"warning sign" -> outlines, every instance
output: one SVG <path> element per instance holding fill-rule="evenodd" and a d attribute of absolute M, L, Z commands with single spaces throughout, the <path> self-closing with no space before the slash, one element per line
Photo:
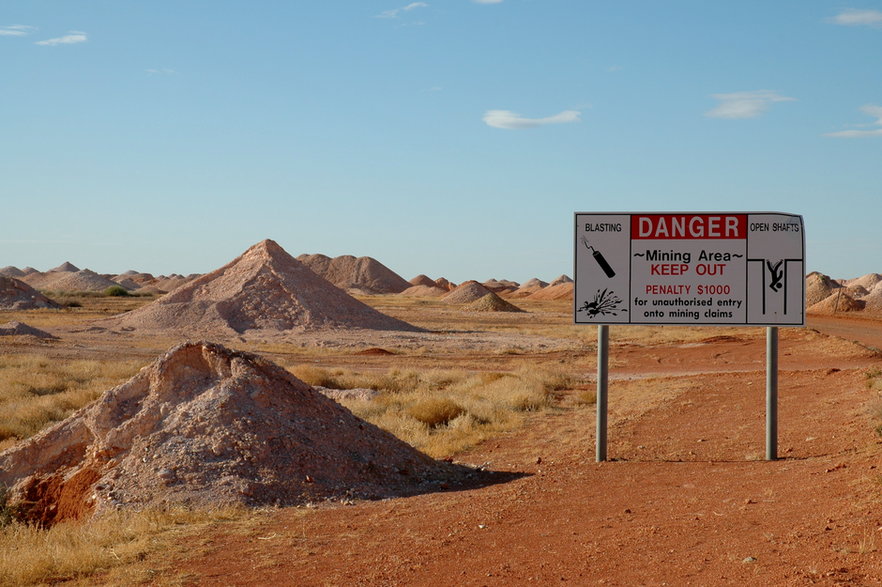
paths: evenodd
<path fill-rule="evenodd" d="M 575 213 L 575 269 L 574 314 L 576 323 L 605 324 L 674 324 L 796 326 L 804 325 L 804 232 L 802 216 L 776 212 L 697 213 Z"/>

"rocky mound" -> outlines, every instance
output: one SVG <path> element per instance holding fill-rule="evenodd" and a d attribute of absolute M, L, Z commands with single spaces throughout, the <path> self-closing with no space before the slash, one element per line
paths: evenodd
<path fill-rule="evenodd" d="M 437 286 L 436 282 L 424 274 L 421 274 L 416 276 L 409 280 L 409 283 L 413 286 L 420 286 L 435 287 Z"/>
<path fill-rule="evenodd" d="M 806 308 L 806 312 L 810 314 L 818 314 L 829 315 L 837 313 L 851 312 L 863 310 L 865 306 L 864 302 L 853 298 L 841 288 L 825 299 Z"/>
<path fill-rule="evenodd" d="M 515 291 L 519 288 L 519 284 L 516 282 L 508 280 L 498 280 L 494 278 L 484 282 L 481 284 L 489 290 L 499 294 L 506 293 L 510 293 Z"/>
<path fill-rule="evenodd" d="M 447 303 L 456 304 L 470 303 L 483 297 L 492 292 L 483 285 L 474 280 L 470 280 L 463 283 L 445 296 L 442 300 Z"/>
<path fill-rule="evenodd" d="M 868 293 L 861 297 L 861 301 L 865 304 L 865 309 L 876 312 L 882 310 L 882 283 L 875 285 Z"/>
<path fill-rule="evenodd" d="M 400 320 L 385 315 L 355 299 L 315 274 L 270 239 L 253 246 L 227 265 L 191 281 L 146 306 L 110 319 L 99 321 L 103 326 L 172 332 L 182 335 L 215 336 L 230 336 L 255 330 L 264 333 L 331 328 L 362 328 L 366 329 L 416 331 L 421 330 Z"/>
<path fill-rule="evenodd" d="M 882 275 L 875 273 L 870 273 L 849 281 L 848 282 L 848 287 L 857 286 L 863 287 L 868 291 L 873 289 L 878 283 L 882 282 Z"/>
<path fill-rule="evenodd" d="M 573 295 L 574 285 L 572 282 L 566 282 L 556 285 L 550 285 L 528 296 L 527 299 L 534 300 L 548 300 L 571 299 Z"/>
<path fill-rule="evenodd" d="M 123 273 L 111 277 L 112 280 L 121 283 L 127 280 L 134 283 L 139 287 L 142 287 L 147 285 L 151 285 L 157 280 L 152 274 L 148 273 L 139 272 L 132 270 L 130 270 Z"/>
<path fill-rule="evenodd" d="M 537 278 L 532 278 L 521 285 L 518 289 L 511 293 L 510 297 L 519 298 L 526 297 L 548 286 L 549 284 Z"/>
<path fill-rule="evenodd" d="M 563 274 L 558 277 L 548 284 L 551 286 L 555 286 L 568 283 L 573 283 L 573 280 L 567 275 Z"/>
<path fill-rule="evenodd" d="M 805 283 L 806 307 L 810 307 L 828 298 L 840 285 L 826 275 L 817 272 L 813 272 L 806 276 Z"/>
<path fill-rule="evenodd" d="M 119 284 L 88 269 L 72 272 L 59 272 L 46 274 L 53 277 L 39 287 L 44 290 L 73 292 L 80 291 L 102 291 L 108 288 Z"/>
<path fill-rule="evenodd" d="M 159 291 L 166 292 L 172 291 L 192 281 L 192 279 L 178 274 L 172 274 L 168 276 L 158 276 L 152 283 L 148 283 L 144 286 L 149 286 L 154 288 Z"/>
<path fill-rule="evenodd" d="M 869 293 L 870 293 L 868 289 L 860 285 L 849 285 L 846 287 L 846 291 L 852 298 L 859 299 L 865 297 Z"/>
<path fill-rule="evenodd" d="M 447 290 L 440 288 L 436 286 L 414 285 L 397 295 L 408 297 L 440 297 L 449 294 Z"/>
<path fill-rule="evenodd" d="M 537 278 L 532 278 L 527 281 L 521 285 L 521 288 L 531 288 L 533 287 L 542 288 L 546 287 L 550 284 Z"/>
<path fill-rule="evenodd" d="M 256 356 L 204 342 L 178 345 L 123 384 L 112 389 L 65 420 L 0 454 L 0 485 L 9 488 L 9 505 L 20 510 L 23 519 L 46 525 L 119 507 L 140 508 L 174 503 L 207 507 L 229 504 L 259 505 L 293 505 L 333 498 L 380 498 L 426 490 L 450 478 L 456 468 L 433 460 L 388 433 L 364 421 L 276 365 Z"/>
<path fill-rule="evenodd" d="M 351 255 L 345 255 L 333 258 L 320 254 L 305 254 L 297 257 L 300 262 L 317 274 L 338 287 L 345 290 L 355 290 L 368 294 L 383 294 L 400 293 L 412 285 L 380 262 L 370 257 L 355 257 Z"/>
<path fill-rule="evenodd" d="M 17 278 L 25 276 L 25 272 L 18 268 L 14 266 L 7 266 L 0 269 L 0 275 L 4 276 Z"/>
<path fill-rule="evenodd" d="M 4 276 L 0 276 L 0 310 L 19 310 L 45 308 L 59 308 L 60 305 L 37 291 L 29 285 L 15 278 Z"/>
<path fill-rule="evenodd" d="M 56 268 L 50 270 L 49 272 L 77 272 L 81 270 L 67 260 Z"/>
<path fill-rule="evenodd" d="M 141 285 L 131 279 L 127 278 L 121 278 L 117 277 L 116 279 L 112 279 L 111 281 L 127 290 L 132 291 L 140 289 Z"/>
<path fill-rule="evenodd" d="M 441 277 L 437 279 L 436 278 L 435 283 L 439 288 L 444 289 L 448 291 L 451 291 L 456 288 L 456 285 L 445 278 Z"/>
<path fill-rule="evenodd" d="M 51 339 L 58 338 L 51 334 L 42 330 L 30 326 L 24 323 L 16 321 L 12 321 L 5 324 L 0 325 L 0 336 L 32 336 L 43 339 Z"/>
<path fill-rule="evenodd" d="M 522 309 L 501 298 L 496 294 L 492 292 L 483 297 L 463 306 L 463 310 L 469 311 L 488 312 L 525 312 Z"/>

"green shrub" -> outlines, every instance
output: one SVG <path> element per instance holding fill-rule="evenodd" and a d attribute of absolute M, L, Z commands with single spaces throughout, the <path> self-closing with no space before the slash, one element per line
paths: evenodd
<path fill-rule="evenodd" d="M 105 296 L 116 297 L 126 297 L 130 296 L 130 292 L 123 287 L 118 285 L 114 285 L 109 287 L 105 289 L 103 293 Z"/>

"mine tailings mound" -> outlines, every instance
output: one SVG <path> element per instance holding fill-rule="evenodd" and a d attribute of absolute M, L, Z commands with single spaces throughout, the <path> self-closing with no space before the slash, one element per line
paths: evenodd
<path fill-rule="evenodd" d="M 26 283 L 12 277 L 0 276 L 0 310 L 18 310 L 48 308 L 60 308 L 60 305 L 37 291 Z"/>
<path fill-rule="evenodd" d="M 0 336 L 31 336 L 42 339 L 53 339 L 58 338 L 49 333 L 31 326 L 25 323 L 16 321 L 12 321 L 4 324 L 0 324 Z"/>
<path fill-rule="evenodd" d="M 492 292 L 479 299 L 464 305 L 462 309 L 467 311 L 488 312 L 524 312 L 524 310 L 501 298 L 496 294 Z"/>
<path fill-rule="evenodd" d="M 0 454 L 0 486 L 8 488 L 6 505 L 27 521 L 47 526 L 66 519 L 81 518 L 116 508 L 161 507 L 172 503 L 205 508 L 234 503 L 250 506 L 295 505 L 327 499 L 382 498 L 435 490 L 465 478 L 465 468 L 434 460 L 386 432 L 366 422 L 273 363 L 255 355 L 233 351 L 216 344 L 201 342 L 180 344 L 143 369 L 130 380 L 104 393 L 99 399 L 54 426 Z"/>
<path fill-rule="evenodd" d="M 146 306 L 110 319 L 95 321 L 96 325 L 114 328 L 171 332 L 184 335 L 195 334 L 202 337 L 227 336 L 251 332 L 270 334 L 296 330 L 341 329 L 356 328 L 380 330 L 421 331 L 417 327 L 379 312 L 354 298 L 311 271 L 272 240 L 264 240 L 250 248 L 227 265 L 191 281 Z"/>
<path fill-rule="evenodd" d="M 320 254 L 302 254 L 296 259 L 309 267 L 312 271 L 343 290 L 352 290 L 365 294 L 390 294 L 399 293 L 413 285 L 372 257 L 355 257 L 351 255 L 344 255 L 333 258 Z"/>
<path fill-rule="evenodd" d="M 470 280 L 463 283 L 441 299 L 446 303 L 459 304 L 473 302 L 484 297 L 492 292 L 482 284 L 474 280 Z"/>

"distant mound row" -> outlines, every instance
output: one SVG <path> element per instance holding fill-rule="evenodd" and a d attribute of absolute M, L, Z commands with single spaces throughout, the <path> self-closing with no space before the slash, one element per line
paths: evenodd
<path fill-rule="evenodd" d="M 412 286 L 406 280 L 375 259 L 368 257 L 355 257 L 351 255 L 345 255 L 331 258 L 321 254 L 304 254 L 297 257 L 298 260 L 315 273 L 340 288 L 357 294 L 389 294 L 400 293 Z"/>

